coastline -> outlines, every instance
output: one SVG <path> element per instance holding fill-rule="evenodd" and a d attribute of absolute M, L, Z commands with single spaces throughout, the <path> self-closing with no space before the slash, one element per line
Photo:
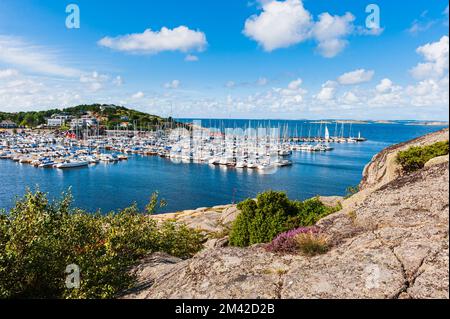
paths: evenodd
<path fill-rule="evenodd" d="M 245 248 L 229 247 L 226 232 L 219 236 L 211 236 L 205 245 L 205 249 L 189 260 L 174 260 L 170 256 L 158 254 L 149 256 L 132 270 L 140 282 L 151 282 L 150 287 L 142 289 L 138 288 L 122 297 L 127 299 L 146 298 L 206 298 L 210 299 L 225 298 L 266 298 L 273 299 L 296 298 L 376 298 L 387 299 L 432 298 L 449 298 L 448 277 L 448 155 L 430 160 L 423 169 L 411 174 L 402 174 L 391 160 L 400 150 L 416 145 L 429 145 L 437 141 L 448 140 L 448 128 L 389 148 L 377 154 L 367 166 L 357 194 L 345 199 L 339 198 L 343 209 L 320 220 L 317 225 L 332 244 L 331 250 L 322 255 L 311 257 L 295 255 L 279 255 L 268 252 L 263 243 Z M 192 228 L 199 226 L 196 221 L 207 215 L 218 216 L 205 208 L 176 213 L 170 216 L 183 222 L 193 220 Z M 367 287 L 367 275 L 373 269 L 378 269 L 381 281 L 375 286 Z M 347 289 L 350 281 L 355 289 Z M 231 209 L 232 205 L 217 209 Z M 421 195 L 426 188 L 427 196 Z M 224 284 L 229 289 L 223 290 Z"/>

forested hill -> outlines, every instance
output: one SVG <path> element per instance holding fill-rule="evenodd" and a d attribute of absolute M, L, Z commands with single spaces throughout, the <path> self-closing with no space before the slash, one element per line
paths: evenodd
<path fill-rule="evenodd" d="M 98 118 L 101 124 L 108 128 L 113 128 L 123 122 L 128 122 L 132 125 L 146 127 L 149 125 L 158 125 L 167 122 L 172 122 L 171 118 L 165 119 L 158 116 L 130 109 L 122 106 L 110 105 L 93 104 L 91 105 L 82 105 L 61 109 L 53 109 L 42 111 L 37 111 L 8 113 L 0 112 L 0 121 L 6 120 L 10 120 L 21 126 L 28 127 L 35 127 L 46 123 L 46 119 L 55 114 L 64 114 L 76 117 L 80 117 L 84 115 L 89 114 Z"/>

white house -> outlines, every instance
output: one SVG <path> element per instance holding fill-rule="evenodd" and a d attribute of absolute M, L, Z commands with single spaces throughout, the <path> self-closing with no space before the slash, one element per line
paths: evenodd
<path fill-rule="evenodd" d="M 53 114 L 51 118 L 47 119 L 47 126 L 50 127 L 60 127 L 66 124 L 66 122 L 72 118 L 71 116 L 63 114 Z"/>

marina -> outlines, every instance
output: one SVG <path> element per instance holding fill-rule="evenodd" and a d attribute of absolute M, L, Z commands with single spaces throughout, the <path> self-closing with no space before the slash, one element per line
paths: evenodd
<path fill-rule="evenodd" d="M 16 195 L 22 196 L 28 188 L 39 188 L 55 197 L 71 188 L 75 206 L 92 211 L 99 209 L 103 212 L 128 207 L 134 200 L 141 208 L 146 205 L 152 192 L 157 191 L 169 204 L 158 212 L 162 213 L 231 203 L 250 197 L 269 189 L 286 191 L 291 198 L 304 199 L 319 195 L 345 195 L 347 187 L 359 184 L 364 167 L 377 152 L 386 147 L 439 129 L 444 126 L 416 126 L 403 124 L 354 124 L 352 129 L 368 140 L 361 142 L 325 142 L 325 125 L 320 138 L 317 133 L 321 124 L 312 124 L 308 121 L 272 121 L 271 126 L 281 130 L 273 132 L 270 142 L 259 140 L 257 148 L 253 148 L 256 142 L 255 135 L 249 134 L 244 139 L 249 120 L 224 120 L 224 127 L 236 127 L 236 137 L 208 139 L 204 142 L 197 138 L 185 136 L 176 128 L 167 133 L 156 132 L 111 131 L 109 135 L 74 139 L 54 132 L 0 133 L 0 180 L 0 208 L 8 209 L 12 207 Z M 256 150 L 260 160 L 288 160 L 290 165 L 261 169 L 250 161 L 256 157 Z M 210 147 L 217 154 L 230 155 L 220 157 L 223 164 L 214 165 L 201 160 L 202 156 L 208 159 Z M 316 151 L 298 150 L 302 144 L 316 145 L 320 143 L 333 147 L 328 151 Z M 81 161 L 78 167 L 56 168 L 55 163 L 71 166 L 66 160 Z M 213 135 L 217 135 L 220 125 L 212 121 Z M 296 138 L 296 126 L 300 136 L 301 126 L 306 134 L 303 138 Z M 350 125 L 346 123 L 344 137 L 350 137 Z M 234 163 L 233 154 L 236 158 L 236 165 L 227 165 L 227 161 Z M 200 130 L 196 135 L 204 136 L 206 131 Z M 334 136 L 334 129 L 329 125 L 330 135 Z M 33 166 L 32 161 L 40 161 L 39 166 Z M 205 126 L 209 126 L 209 120 L 204 120 Z M 268 145 L 270 153 L 268 158 L 266 151 Z"/>
<path fill-rule="evenodd" d="M 289 158 L 293 152 L 328 152 L 334 149 L 333 144 L 340 143 L 358 143 L 366 141 L 359 132 L 357 137 L 344 137 L 344 123 L 339 134 L 331 137 L 327 126 L 320 126 L 316 136 L 311 136 L 311 128 L 307 137 L 298 135 L 298 125 L 295 131 L 296 135 L 292 136 L 288 126 L 268 127 L 259 126 L 255 128 L 248 127 L 236 129 L 226 128 L 222 129 L 212 128 L 207 128 L 194 124 L 188 129 L 184 127 L 148 132 L 113 131 L 104 136 L 99 135 L 91 136 L 87 134 L 80 138 L 78 133 L 30 132 L 8 132 L 0 133 L 0 159 L 10 160 L 42 168 L 51 168 L 64 169 L 86 167 L 102 162 L 111 163 L 128 159 L 128 154 L 134 154 L 167 158 L 175 162 L 192 163 L 199 163 L 211 165 L 221 165 L 238 169 L 255 169 L 263 171 L 293 165 Z"/>

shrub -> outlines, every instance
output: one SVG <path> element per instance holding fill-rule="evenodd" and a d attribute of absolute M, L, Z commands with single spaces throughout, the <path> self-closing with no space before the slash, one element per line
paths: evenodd
<path fill-rule="evenodd" d="M 449 141 L 444 141 L 442 142 L 438 142 L 434 144 L 426 146 L 417 146 L 411 147 L 404 151 L 400 151 L 397 155 L 397 161 L 401 166 L 403 170 L 408 173 L 423 168 L 426 162 L 435 157 L 441 156 L 449 154 Z"/>
<path fill-rule="evenodd" d="M 234 223 L 230 235 L 230 245 L 243 247 L 259 243 L 266 243 L 272 241 L 278 234 L 298 227 L 314 225 L 318 220 L 331 213 L 339 209 L 339 207 L 333 208 L 327 207 L 316 198 L 301 202 L 289 200 L 285 193 L 271 191 L 259 194 L 256 201 L 248 199 L 237 205 L 241 211 Z"/>
<path fill-rule="evenodd" d="M 328 251 L 328 245 L 326 239 L 320 233 L 316 232 L 307 232 L 298 234 L 295 238 L 298 248 L 302 253 L 308 256 L 312 256 L 325 253 Z"/>
<path fill-rule="evenodd" d="M 294 202 L 297 208 L 297 214 L 293 217 L 289 217 L 289 229 L 295 228 L 303 226 L 311 226 L 317 223 L 321 219 L 332 213 L 338 211 L 343 207 L 339 204 L 335 207 L 331 207 L 324 205 L 317 197 L 315 198 L 309 199 L 303 202 Z"/>
<path fill-rule="evenodd" d="M 15 206 L 8 214 L 0 212 L 0 298 L 108 298 L 116 296 L 119 292 L 130 287 L 134 280 L 127 270 L 146 254 L 158 251 L 166 252 L 178 257 L 186 258 L 191 256 L 200 249 L 203 239 L 200 233 L 169 222 L 159 225 L 146 214 L 142 214 L 135 205 L 116 213 L 112 213 L 105 215 L 88 213 L 81 210 L 71 208 L 71 195 L 64 195 L 60 201 L 50 203 L 42 192 L 29 192 L 21 199 L 17 201 Z M 66 265 L 75 264 L 80 267 L 81 285 L 79 289 L 65 289 Z M 158 201 L 153 200 L 153 204 L 147 207 L 148 212 L 153 212 Z"/>
<path fill-rule="evenodd" d="M 299 246 L 296 237 L 300 234 L 310 233 L 314 233 L 319 230 L 315 227 L 303 227 L 295 229 L 279 234 L 266 248 L 268 251 L 276 253 L 282 253 L 293 254 L 298 252 Z"/>

